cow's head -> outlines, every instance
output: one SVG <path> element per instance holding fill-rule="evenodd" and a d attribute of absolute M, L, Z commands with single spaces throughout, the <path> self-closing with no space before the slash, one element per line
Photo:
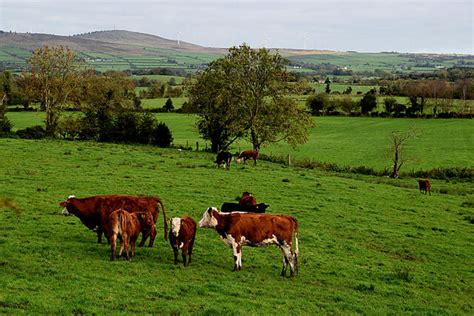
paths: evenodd
<path fill-rule="evenodd" d="M 63 207 L 65 207 L 64 208 L 62 212 L 63 215 L 71 215 L 71 213 L 68 209 L 68 208 L 70 205 L 72 200 L 77 198 L 76 197 L 75 195 L 70 195 L 67 199 L 66 201 L 63 201 L 58 204 Z"/>
<path fill-rule="evenodd" d="M 181 225 L 181 218 L 176 217 L 171 219 L 170 218 L 171 230 L 174 236 L 178 237 Z"/>
<path fill-rule="evenodd" d="M 202 228 L 214 228 L 217 226 L 218 222 L 216 218 L 214 217 L 214 213 L 217 213 L 218 211 L 216 207 L 209 207 L 204 213 L 202 218 L 199 223 L 199 226 Z"/>
<path fill-rule="evenodd" d="M 137 213 L 139 217 L 139 220 L 142 226 L 142 230 L 148 232 L 152 231 L 155 229 L 156 231 L 155 224 L 152 213 L 150 212 L 140 212 L 138 213 Z"/>
<path fill-rule="evenodd" d="M 257 210 L 260 212 L 264 213 L 266 210 L 270 205 L 264 203 L 261 203 L 257 204 Z"/>

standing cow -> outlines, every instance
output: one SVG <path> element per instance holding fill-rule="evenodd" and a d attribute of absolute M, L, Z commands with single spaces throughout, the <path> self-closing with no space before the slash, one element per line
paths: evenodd
<path fill-rule="evenodd" d="M 424 193 L 425 195 L 428 191 L 429 195 L 431 195 L 431 191 L 430 193 L 431 188 L 431 184 L 429 180 L 430 179 L 419 179 L 418 181 L 420 193 Z"/>
<path fill-rule="evenodd" d="M 167 241 L 168 236 L 166 215 L 164 207 L 160 198 L 156 197 L 135 196 L 121 195 L 101 195 L 85 198 L 77 198 L 74 196 L 69 196 L 67 200 L 58 204 L 64 208 L 63 213 L 65 215 L 73 214 L 78 217 L 85 226 L 92 230 L 97 230 L 98 242 L 101 243 L 103 232 L 110 242 L 110 231 L 108 222 L 110 213 L 120 208 L 129 210 L 132 212 L 151 212 L 155 223 L 156 223 L 159 214 L 160 206 L 163 212 L 164 224 L 164 237 Z M 139 246 L 143 246 L 147 238 L 150 236 L 149 247 L 152 247 L 157 233 L 155 228 L 150 233 L 144 234 Z"/>
<path fill-rule="evenodd" d="M 297 270 L 298 262 L 298 221 L 293 217 L 286 215 L 255 214 L 251 213 L 219 213 L 215 207 L 209 207 L 204 213 L 202 218 L 199 223 L 200 227 L 212 228 L 217 231 L 224 243 L 232 247 L 234 256 L 234 271 L 240 271 L 242 264 L 242 246 L 247 245 L 256 247 L 275 244 L 279 247 L 283 254 L 283 267 L 280 275 L 285 277 L 288 265 L 290 265 L 290 276 L 294 276 Z M 292 243 L 293 233 L 295 236 L 295 251 L 293 251 Z"/>
<path fill-rule="evenodd" d="M 129 248 L 131 244 L 131 257 L 135 257 L 135 244 L 141 231 L 144 236 L 147 232 L 151 232 L 154 228 L 156 231 L 154 219 L 150 212 L 140 212 L 130 213 L 122 209 L 114 211 L 109 215 L 110 237 L 111 255 L 110 259 L 111 261 L 115 260 L 116 250 L 116 242 L 117 236 L 120 240 L 120 246 L 118 256 L 120 257 L 125 247 L 125 258 L 130 261 Z"/>
<path fill-rule="evenodd" d="M 256 165 L 257 160 L 259 156 L 259 152 L 256 150 L 245 150 L 247 151 L 243 151 L 238 155 L 237 162 L 237 163 L 246 162 L 246 160 L 253 159 L 254 161 L 254 165 Z"/>
<path fill-rule="evenodd" d="M 232 159 L 232 155 L 230 152 L 224 151 L 222 151 L 217 154 L 215 162 L 217 168 L 219 168 L 220 165 L 224 165 L 224 166 L 228 171 L 230 168 L 230 167 Z"/>
<path fill-rule="evenodd" d="M 196 223 L 193 218 L 186 216 L 181 217 L 176 217 L 171 219 L 171 229 L 169 233 L 169 240 L 174 253 L 174 263 L 177 264 L 178 262 L 178 249 L 182 248 L 181 249 L 183 262 L 184 266 L 191 263 L 192 259 L 193 246 L 194 244 L 196 233 Z M 187 254 L 189 256 L 189 260 L 190 261 L 186 262 L 186 258 Z"/>

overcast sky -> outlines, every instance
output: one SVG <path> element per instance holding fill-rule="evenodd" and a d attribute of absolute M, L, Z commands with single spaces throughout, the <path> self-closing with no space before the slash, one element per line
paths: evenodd
<path fill-rule="evenodd" d="M 473 32 L 474 0 L 286 0 L 208 0 L 204 1 L 192 0 L 139 1 L 69 0 L 0 0 L 0 30 L 9 31 L 70 35 L 100 30 L 126 30 L 147 33 L 171 39 L 178 39 L 200 45 L 214 47 L 228 47 L 246 42 L 254 47 L 325 49 L 341 51 L 378 52 L 383 51 L 461 53 L 474 54 L 473 43 Z"/>

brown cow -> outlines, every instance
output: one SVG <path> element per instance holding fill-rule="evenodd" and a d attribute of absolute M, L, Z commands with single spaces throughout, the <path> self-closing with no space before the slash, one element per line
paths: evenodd
<path fill-rule="evenodd" d="M 111 255 L 110 259 L 111 261 L 115 260 L 116 248 L 116 242 L 117 236 L 120 240 L 120 246 L 118 256 L 119 258 L 122 254 L 124 247 L 126 260 L 130 260 L 129 249 L 130 243 L 132 253 L 131 257 L 135 257 L 135 249 L 136 241 L 141 231 L 144 236 L 146 232 L 151 232 L 154 228 L 156 231 L 154 219 L 151 212 L 138 212 L 130 213 L 122 209 L 111 212 L 109 218 L 110 235 Z"/>
<path fill-rule="evenodd" d="M 242 196 L 239 201 L 239 204 L 242 206 L 248 207 L 249 206 L 253 206 L 257 205 L 257 202 L 254 196 L 252 196 L 252 194 L 248 192 L 243 192 Z"/>
<path fill-rule="evenodd" d="M 182 257 L 184 266 L 191 263 L 192 259 L 192 254 L 196 233 L 196 223 L 193 218 L 186 216 L 181 217 L 175 217 L 170 220 L 171 224 L 171 229 L 169 233 L 169 240 L 174 253 L 174 263 L 177 264 L 178 262 L 178 249 L 181 248 L 182 250 Z M 189 260 L 187 264 L 186 257 L 187 253 L 189 256 Z"/>
<path fill-rule="evenodd" d="M 253 159 L 254 161 L 254 165 L 256 165 L 257 160 L 259 156 L 259 152 L 256 150 L 245 150 L 247 151 L 243 151 L 239 154 L 237 160 L 236 158 L 237 163 L 239 163 L 243 161 L 245 164 L 246 160 Z"/>
<path fill-rule="evenodd" d="M 120 208 L 129 210 L 132 212 L 151 212 L 155 223 L 156 223 L 159 214 L 160 206 L 163 212 L 164 224 L 164 236 L 167 240 L 167 223 L 165 211 L 161 199 L 156 197 L 117 195 L 102 195 L 85 198 L 77 198 L 74 196 L 69 196 L 67 200 L 58 204 L 64 207 L 63 214 L 67 215 L 72 214 L 78 217 L 85 226 L 92 230 L 97 231 L 98 241 L 100 244 L 103 232 L 108 240 L 110 240 L 110 235 L 108 222 L 110 213 Z M 143 246 L 147 238 L 150 237 L 149 247 L 152 247 L 156 234 L 156 227 L 151 232 L 144 234 L 139 246 Z"/>
<path fill-rule="evenodd" d="M 290 265 L 290 276 L 294 276 L 297 270 L 298 262 L 298 221 L 293 217 L 286 215 L 257 214 L 251 213 L 221 213 L 214 207 L 209 207 L 204 213 L 202 218 L 199 223 L 200 227 L 214 228 L 219 234 L 224 243 L 232 247 L 235 261 L 234 267 L 234 271 L 240 271 L 242 264 L 242 254 L 241 249 L 243 245 L 256 246 L 254 247 L 275 244 L 279 247 L 283 254 L 283 267 L 280 275 L 285 277 L 288 264 Z M 292 248 L 292 244 L 293 232 L 295 235 L 295 252 Z"/>
<path fill-rule="evenodd" d="M 429 180 L 430 179 L 420 179 L 418 180 L 420 193 L 424 192 L 425 195 L 428 192 L 430 196 L 431 195 L 431 191 L 430 193 L 431 188 L 431 184 Z"/>

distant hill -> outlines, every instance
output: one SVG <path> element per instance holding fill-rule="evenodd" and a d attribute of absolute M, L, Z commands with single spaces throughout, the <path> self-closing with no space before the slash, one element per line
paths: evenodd
<path fill-rule="evenodd" d="M 153 55 L 154 49 L 167 49 L 182 52 L 204 53 L 211 54 L 225 54 L 228 48 L 214 48 L 201 46 L 181 41 L 168 39 L 153 35 L 122 30 L 112 30 L 110 31 L 101 31 L 69 36 L 63 36 L 48 34 L 32 33 L 0 32 L 0 47 L 21 48 L 21 49 L 32 50 L 46 45 L 55 46 L 66 46 L 78 52 L 89 52 L 106 53 L 126 55 Z M 286 56 L 295 55 L 311 55 L 325 53 L 329 53 L 333 51 L 287 49 L 277 49 L 281 54 Z"/>

